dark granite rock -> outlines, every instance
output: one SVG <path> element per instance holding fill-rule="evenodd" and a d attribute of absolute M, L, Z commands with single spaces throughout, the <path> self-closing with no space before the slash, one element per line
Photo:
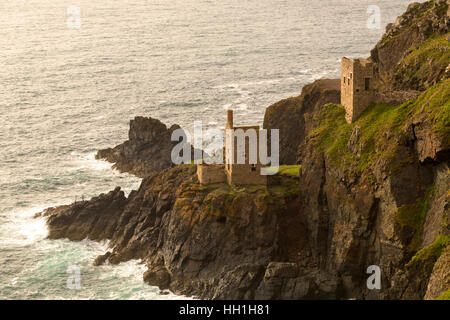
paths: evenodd
<path fill-rule="evenodd" d="M 282 100 L 268 107 L 265 112 L 263 129 L 276 129 L 280 130 L 280 164 L 295 164 L 298 159 L 298 148 L 303 141 L 307 133 L 310 129 L 311 124 L 309 120 L 322 106 L 328 103 L 340 103 L 340 79 L 320 79 L 311 84 L 304 86 L 300 96 Z"/>

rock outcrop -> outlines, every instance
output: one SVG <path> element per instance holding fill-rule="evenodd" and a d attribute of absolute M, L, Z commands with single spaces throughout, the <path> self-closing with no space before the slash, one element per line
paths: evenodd
<path fill-rule="evenodd" d="M 422 3 L 412 3 L 404 14 L 396 19 L 394 23 L 388 25 L 384 36 L 371 52 L 371 58 L 379 74 L 382 85 L 379 89 L 388 91 L 395 90 L 423 90 L 443 79 L 446 75 L 445 71 L 448 65 L 448 40 L 450 28 L 450 0 L 435 0 Z M 426 44 L 430 38 L 434 40 Z"/>
<path fill-rule="evenodd" d="M 449 270 L 450 262 L 450 246 L 447 246 L 444 253 L 440 257 L 435 264 L 427 287 L 427 291 L 425 297 L 426 300 L 432 300 L 436 299 L 443 293 L 450 290 L 450 274 Z"/>
<path fill-rule="evenodd" d="M 93 262 L 98 265 L 108 261 L 114 264 L 131 259 L 142 259 L 148 267 L 143 280 L 162 289 L 168 288 L 175 293 L 213 299 L 294 298 L 337 298 L 339 281 L 327 274 L 312 275 L 315 267 L 302 259 L 312 255 L 308 248 L 307 234 L 302 216 L 299 212 L 297 179 L 286 177 L 281 184 L 273 187 L 255 186 L 244 188 L 232 188 L 225 184 L 203 186 L 198 183 L 194 165 L 185 165 L 172 168 L 144 179 L 139 190 L 132 192 L 127 199 L 119 188 L 85 202 L 46 210 L 42 214 L 47 217 L 50 238 L 68 238 L 72 240 L 90 239 L 95 240 L 110 239 L 111 250 Z"/>
<path fill-rule="evenodd" d="M 109 148 L 98 151 L 95 159 L 103 159 L 109 162 L 114 163 L 113 167 L 121 172 L 127 172 L 135 175 L 139 177 L 145 177 L 170 167 L 172 166 L 171 155 L 173 144 L 171 140 L 171 133 L 180 126 L 175 125 L 168 129 L 163 123 L 156 119 L 143 117 L 135 117 L 135 119 L 130 121 L 129 140 L 113 148 Z"/>
<path fill-rule="evenodd" d="M 130 121 L 129 139 L 123 143 L 113 148 L 109 148 L 98 151 L 95 159 L 103 159 L 114 164 L 113 168 L 117 169 L 121 172 L 127 172 L 142 178 L 156 173 L 173 166 L 171 155 L 172 149 L 179 141 L 172 142 L 171 137 L 173 132 L 181 127 L 177 125 L 173 125 L 169 128 L 159 120 L 148 117 L 141 117 L 139 116 Z M 191 158 L 194 159 L 194 150 L 191 146 Z"/>
<path fill-rule="evenodd" d="M 79 241 L 88 238 L 92 240 L 99 241 L 110 239 L 116 231 L 116 227 L 115 218 L 122 213 L 128 201 L 119 186 L 116 189 L 106 194 L 102 194 L 87 201 L 79 201 L 70 205 L 46 209 L 40 215 L 47 217 L 47 223 L 52 226 L 49 230 L 48 238 L 52 239 L 67 238 L 73 241 Z"/>
<path fill-rule="evenodd" d="M 295 164 L 297 160 L 298 147 L 303 141 L 309 129 L 310 124 L 307 120 L 326 103 L 340 103 L 340 79 L 320 79 L 311 84 L 304 86 L 300 96 L 288 98 L 280 101 L 270 106 L 266 109 L 263 126 L 264 129 L 279 129 L 280 137 L 280 164 Z"/>

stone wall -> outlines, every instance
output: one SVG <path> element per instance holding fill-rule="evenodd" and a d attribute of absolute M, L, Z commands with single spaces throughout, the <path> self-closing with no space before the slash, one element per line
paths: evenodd
<path fill-rule="evenodd" d="M 267 185 L 267 176 L 261 175 L 261 170 L 262 166 L 258 164 L 253 166 L 248 164 L 235 164 L 231 166 L 231 170 L 227 171 L 227 180 L 228 184 L 233 185 L 245 185 L 258 184 Z"/>
<path fill-rule="evenodd" d="M 373 64 L 371 61 L 364 59 L 351 60 L 344 57 L 342 61 L 341 90 L 341 104 L 346 108 L 346 121 L 349 123 L 353 122 L 368 106 L 374 102 L 374 75 Z"/>
<path fill-rule="evenodd" d="M 363 59 L 358 59 L 354 61 L 353 92 L 354 97 L 353 108 L 352 121 L 359 117 L 367 107 L 371 105 L 374 101 L 374 76 L 373 65 L 370 61 Z"/>
<path fill-rule="evenodd" d="M 225 139 L 226 151 L 226 157 L 227 161 L 225 167 L 225 171 L 228 184 L 233 185 L 260 184 L 267 184 L 267 176 L 261 176 L 260 172 L 262 167 L 259 157 L 259 134 L 260 126 L 244 126 L 242 127 L 233 127 L 234 132 L 228 132 Z M 255 140 L 252 142 L 256 144 L 257 163 L 253 164 L 249 156 L 250 154 L 250 138 L 246 136 L 245 140 L 239 140 L 237 136 L 237 130 L 242 130 L 244 134 L 248 134 L 250 130 L 254 130 L 256 134 Z M 246 152 L 244 153 L 245 163 L 238 163 L 238 153 Z M 245 144 L 245 145 L 238 149 L 238 144 Z"/>
<path fill-rule="evenodd" d="M 346 120 L 351 122 L 353 118 L 353 84 L 352 77 L 354 73 L 353 68 L 353 61 L 349 59 L 344 57 L 342 58 L 341 83 L 341 104 L 345 107 L 346 113 Z"/>
<path fill-rule="evenodd" d="M 197 175 L 198 179 L 201 184 L 208 184 L 225 182 L 226 181 L 226 177 L 223 165 L 214 165 L 200 164 L 198 165 L 197 166 Z"/>

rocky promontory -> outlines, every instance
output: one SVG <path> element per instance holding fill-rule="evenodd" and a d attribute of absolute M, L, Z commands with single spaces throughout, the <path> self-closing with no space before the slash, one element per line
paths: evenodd
<path fill-rule="evenodd" d="M 159 120 L 149 117 L 138 116 L 130 121 L 129 139 L 116 147 L 99 150 L 96 155 L 96 159 L 102 159 L 114 163 L 113 168 L 121 172 L 127 172 L 143 178 L 151 175 L 173 166 L 171 155 L 172 148 L 180 141 L 171 141 L 172 133 L 181 127 L 175 124 L 169 128 Z M 194 147 L 190 146 L 192 159 L 195 159 Z"/>
<path fill-rule="evenodd" d="M 113 148 L 109 148 L 98 151 L 95 159 L 103 159 L 114 164 L 113 168 L 117 169 L 121 172 L 127 172 L 135 175 L 139 177 L 145 177 L 170 167 L 172 166 L 171 153 L 174 144 L 171 140 L 171 133 L 175 130 L 181 127 L 174 125 L 169 128 L 159 120 L 148 117 L 136 117 L 130 121 L 129 139 L 123 143 Z"/>
<path fill-rule="evenodd" d="M 162 289 L 168 288 L 175 293 L 213 299 L 233 298 L 237 299 L 300 298 L 337 298 L 338 281 L 332 276 L 318 270 L 308 259 L 312 254 L 308 245 L 307 233 L 304 217 L 299 214 L 298 189 L 298 178 L 286 176 L 281 179 L 282 183 L 272 187 L 256 186 L 233 188 L 224 183 L 203 186 L 198 183 L 195 165 L 181 165 L 144 179 L 139 190 L 132 192 L 127 199 L 119 188 L 83 203 L 79 202 L 68 206 L 47 209 L 42 214 L 47 217 L 51 239 L 61 238 L 101 240 L 110 239 L 111 251 L 96 259 L 95 264 L 107 262 L 114 264 L 131 259 L 142 259 L 148 267 L 143 280 Z"/>
<path fill-rule="evenodd" d="M 294 173 L 277 177 L 277 183 L 266 186 L 253 185 L 232 187 L 224 183 L 199 185 L 194 165 L 171 166 L 170 162 L 155 168 L 152 160 L 155 153 L 171 148 L 170 130 L 155 120 L 141 119 L 131 125 L 129 141 L 113 149 L 99 152 L 99 158 L 107 158 L 123 167 L 144 177 L 140 188 L 126 196 L 119 188 L 86 201 L 48 209 L 41 213 L 47 220 L 50 238 L 110 240 L 110 250 L 96 259 L 95 264 L 116 263 L 139 258 L 148 267 L 143 277 L 149 284 L 181 294 L 211 299 L 432 299 L 449 297 L 450 201 L 450 75 L 441 67 L 450 64 L 450 53 L 448 17 L 449 1 L 435 0 L 420 4 L 412 4 L 389 30 L 372 52 L 372 58 L 381 74 L 383 89 L 420 91 L 414 98 L 399 105 L 379 103 L 369 107 L 352 123 L 345 122 L 345 109 L 339 105 L 339 80 L 319 80 L 303 88 L 301 95 L 278 102 L 266 110 L 263 127 L 280 129 L 280 158 L 284 164 L 300 163 L 302 167 Z M 373 290 L 367 284 L 369 266 L 377 266 L 381 273 L 381 288 Z"/>

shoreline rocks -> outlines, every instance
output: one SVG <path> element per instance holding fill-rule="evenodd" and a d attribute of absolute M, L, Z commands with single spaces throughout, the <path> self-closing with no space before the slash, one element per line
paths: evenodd
<path fill-rule="evenodd" d="M 94 158 L 101 159 L 114 163 L 113 168 L 123 172 L 127 172 L 135 175 L 141 178 L 151 175 L 173 166 L 171 155 L 172 149 L 178 142 L 171 141 L 172 134 L 175 130 L 180 129 L 180 125 L 173 125 L 169 128 L 159 120 L 154 118 L 137 116 L 130 122 L 129 139 L 116 147 L 99 150 Z M 194 160 L 194 150 L 191 145 L 191 156 Z"/>

